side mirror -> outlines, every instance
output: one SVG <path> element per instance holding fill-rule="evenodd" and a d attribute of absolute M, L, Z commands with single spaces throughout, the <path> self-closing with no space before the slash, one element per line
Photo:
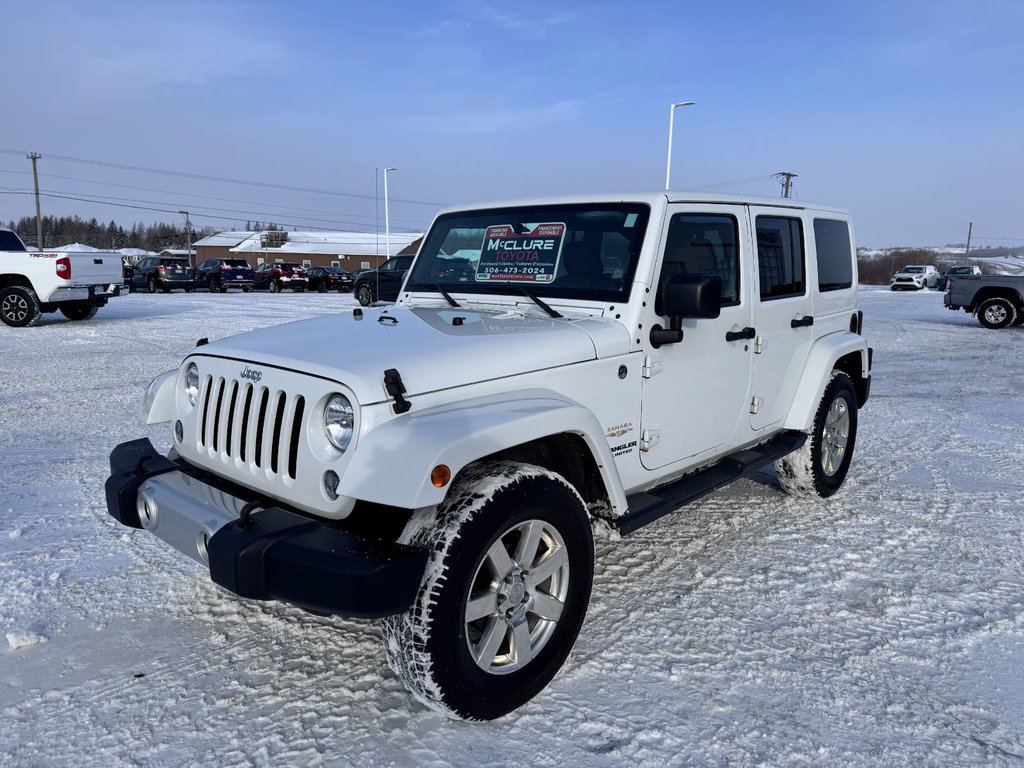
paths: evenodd
<path fill-rule="evenodd" d="M 656 349 L 663 344 L 679 343 L 683 339 L 682 318 L 719 318 L 723 283 L 721 276 L 705 275 L 674 275 L 665 282 L 661 290 L 659 314 L 667 315 L 670 320 L 669 330 L 656 325 L 651 329 L 650 341 Z"/>

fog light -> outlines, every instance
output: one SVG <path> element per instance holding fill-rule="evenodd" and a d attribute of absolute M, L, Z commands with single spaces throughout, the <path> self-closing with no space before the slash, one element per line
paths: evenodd
<path fill-rule="evenodd" d="M 443 488 L 448 484 L 451 478 L 451 471 L 449 467 L 443 464 L 435 466 L 431 472 L 430 478 L 433 485 L 438 488 Z"/>
<path fill-rule="evenodd" d="M 155 529 L 157 518 L 157 507 L 154 501 L 145 493 L 140 493 L 137 499 L 137 510 L 140 522 L 145 529 L 150 530 Z"/>
<path fill-rule="evenodd" d="M 208 546 L 209 536 L 205 531 L 201 531 L 198 535 L 196 544 L 198 553 L 204 563 L 209 564 Z"/>
<path fill-rule="evenodd" d="M 183 440 L 184 434 L 183 426 L 182 422 L 179 420 L 175 422 L 174 433 L 176 441 L 180 444 Z"/>
<path fill-rule="evenodd" d="M 340 478 L 338 474 L 332 470 L 329 470 L 324 473 L 323 480 L 323 488 L 326 495 L 331 501 L 337 500 L 339 496 L 337 490 L 340 484 Z"/>

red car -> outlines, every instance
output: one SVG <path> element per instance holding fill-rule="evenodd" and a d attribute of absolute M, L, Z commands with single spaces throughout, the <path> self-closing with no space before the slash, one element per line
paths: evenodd
<path fill-rule="evenodd" d="M 257 267 L 254 273 L 254 288 L 258 289 L 267 288 L 272 292 L 277 292 L 289 288 L 296 292 L 305 292 L 308 287 L 308 278 L 306 270 L 299 264 L 280 262 L 265 262 Z"/>

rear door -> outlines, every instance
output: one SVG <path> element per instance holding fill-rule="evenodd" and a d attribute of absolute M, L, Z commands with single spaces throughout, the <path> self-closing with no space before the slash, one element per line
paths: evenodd
<path fill-rule="evenodd" d="M 750 408 L 750 424 L 754 430 L 767 429 L 781 422 L 789 409 L 814 337 L 814 321 L 807 263 L 808 220 L 803 211 L 790 208 L 751 207 L 751 218 L 756 246 L 758 285 L 755 294 L 754 310 L 757 333 L 754 343 L 753 370 L 753 390 Z"/>

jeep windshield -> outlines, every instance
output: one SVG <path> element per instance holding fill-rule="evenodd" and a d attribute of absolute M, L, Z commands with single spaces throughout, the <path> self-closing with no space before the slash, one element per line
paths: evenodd
<path fill-rule="evenodd" d="M 438 292 L 441 287 L 450 293 L 527 295 L 547 299 L 576 299 L 627 302 L 650 213 L 648 205 L 633 203 L 590 203 L 489 209 L 454 213 L 439 217 L 421 248 L 404 290 Z"/>

